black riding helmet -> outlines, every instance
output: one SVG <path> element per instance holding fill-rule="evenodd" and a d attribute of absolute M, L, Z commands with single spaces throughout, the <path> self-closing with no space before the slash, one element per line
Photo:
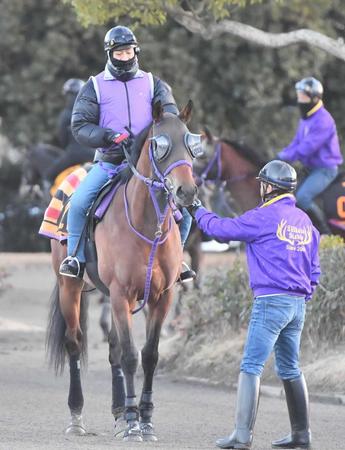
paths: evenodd
<path fill-rule="evenodd" d="M 292 166 L 287 163 L 283 161 L 277 160 L 273 160 L 266 164 L 260 171 L 256 179 L 269 184 L 281 190 L 289 192 L 293 192 L 296 188 L 297 184 L 297 175 L 295 170 Z"/>
<path fill-rule="evenodd" d="M 62 90 L 63 94 L 70 94 L 77 95 L 85 83 L 83 80 L 79 79 L 71 78 L 72 79 L 68 79 L 64 84 Z"/>
<path fill-rule="evenodd" d="M 138 69 L 138 62 L 137 55 L 140 51 L 135 35 L 130 29 L 124 26 L 117 26 L 110 29 L 106 34 L 104 40 L 104 49 L 107 55 L 107 67 L 113 76 L 121 81 L 127 81 L 133 78 Z M 130 47 L 134 47 L 134 57 L 127 61 L 122 61 L 113 57 L 113 50 L 122 50 Z"/>

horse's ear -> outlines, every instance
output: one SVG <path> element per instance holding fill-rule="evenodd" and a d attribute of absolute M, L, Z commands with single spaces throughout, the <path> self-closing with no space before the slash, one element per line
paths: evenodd
<path fill-rule="evenodd" d="M 181 111 L 179 114 L 179 117 L 182 122 L 187 123 L 189 122 L 191 118 L 191 114 L 193 106 L 193 104 L 192 100 L 189 100 L 187 104 Z"/>
<path fill-rule="evenodd" d="M 153 104 L 152 116 L 155 123 L 156 122 L 160 122 L 163 116 L 163 108 L 160 100 Z"/>
<path fill-rule="evenodd" d="M 213 144 L 214 140 L 214 137 L 211 132 L 209 128 L 205 125 L 204 125 L 202 130 L 202 134 L 204 135 L 207 140 L 207 141 L 209 144 Z"/>

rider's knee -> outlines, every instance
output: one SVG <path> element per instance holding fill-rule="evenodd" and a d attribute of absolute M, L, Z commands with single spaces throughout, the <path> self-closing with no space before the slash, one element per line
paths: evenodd
<path fill-rule="evenodd" d="M 88 209 L 88 205 L 85 204 L 85 199 L 84 195 L 80 195 L 77 190 L 72 196 L 70 202 L 70 207 L 74 212 L 78 212 L 78 211 L 82 213 L 86 213 L 87 209 Z"/>

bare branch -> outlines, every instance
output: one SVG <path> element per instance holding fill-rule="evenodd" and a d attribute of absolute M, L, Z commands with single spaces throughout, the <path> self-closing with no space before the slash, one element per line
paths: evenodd
<path fill-rule="evenodd" d="M 301 29 L 285 33 L 274 33 L 266 32 L 246 24 L 231 20 L 222 20 L 219 22 L 214 22 L 207 25 L 191 13 L 178 6 L 166 6 L 167 13 L 177 22 L 193 33 L 201 35 L 204 39 L 209 40 L 224 33 L 228 33 L 242 38 L 246 40 L 262 46 L 273 48 L 280 48 L 285 47 L 299 43 L 305 43 L 323 50 L 328 53 L 336 57 L 345 61 L 345 46 L 343 38 L 333 39 L 321 33 L 308 29 Z"/>

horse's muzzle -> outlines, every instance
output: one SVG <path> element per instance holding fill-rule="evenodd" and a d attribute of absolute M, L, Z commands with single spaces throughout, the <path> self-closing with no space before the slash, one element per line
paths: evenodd
<path fill-rule="evenodd" d="M 175 196 L 176 198 L 176 203 L 180 206 L 188 206 L 192 204 L 196 198 L 197 196 L 198 189 L 196 185 L 195 184 L 191 186 L 189 185 L 182 185 L 177 188 Z"/>

